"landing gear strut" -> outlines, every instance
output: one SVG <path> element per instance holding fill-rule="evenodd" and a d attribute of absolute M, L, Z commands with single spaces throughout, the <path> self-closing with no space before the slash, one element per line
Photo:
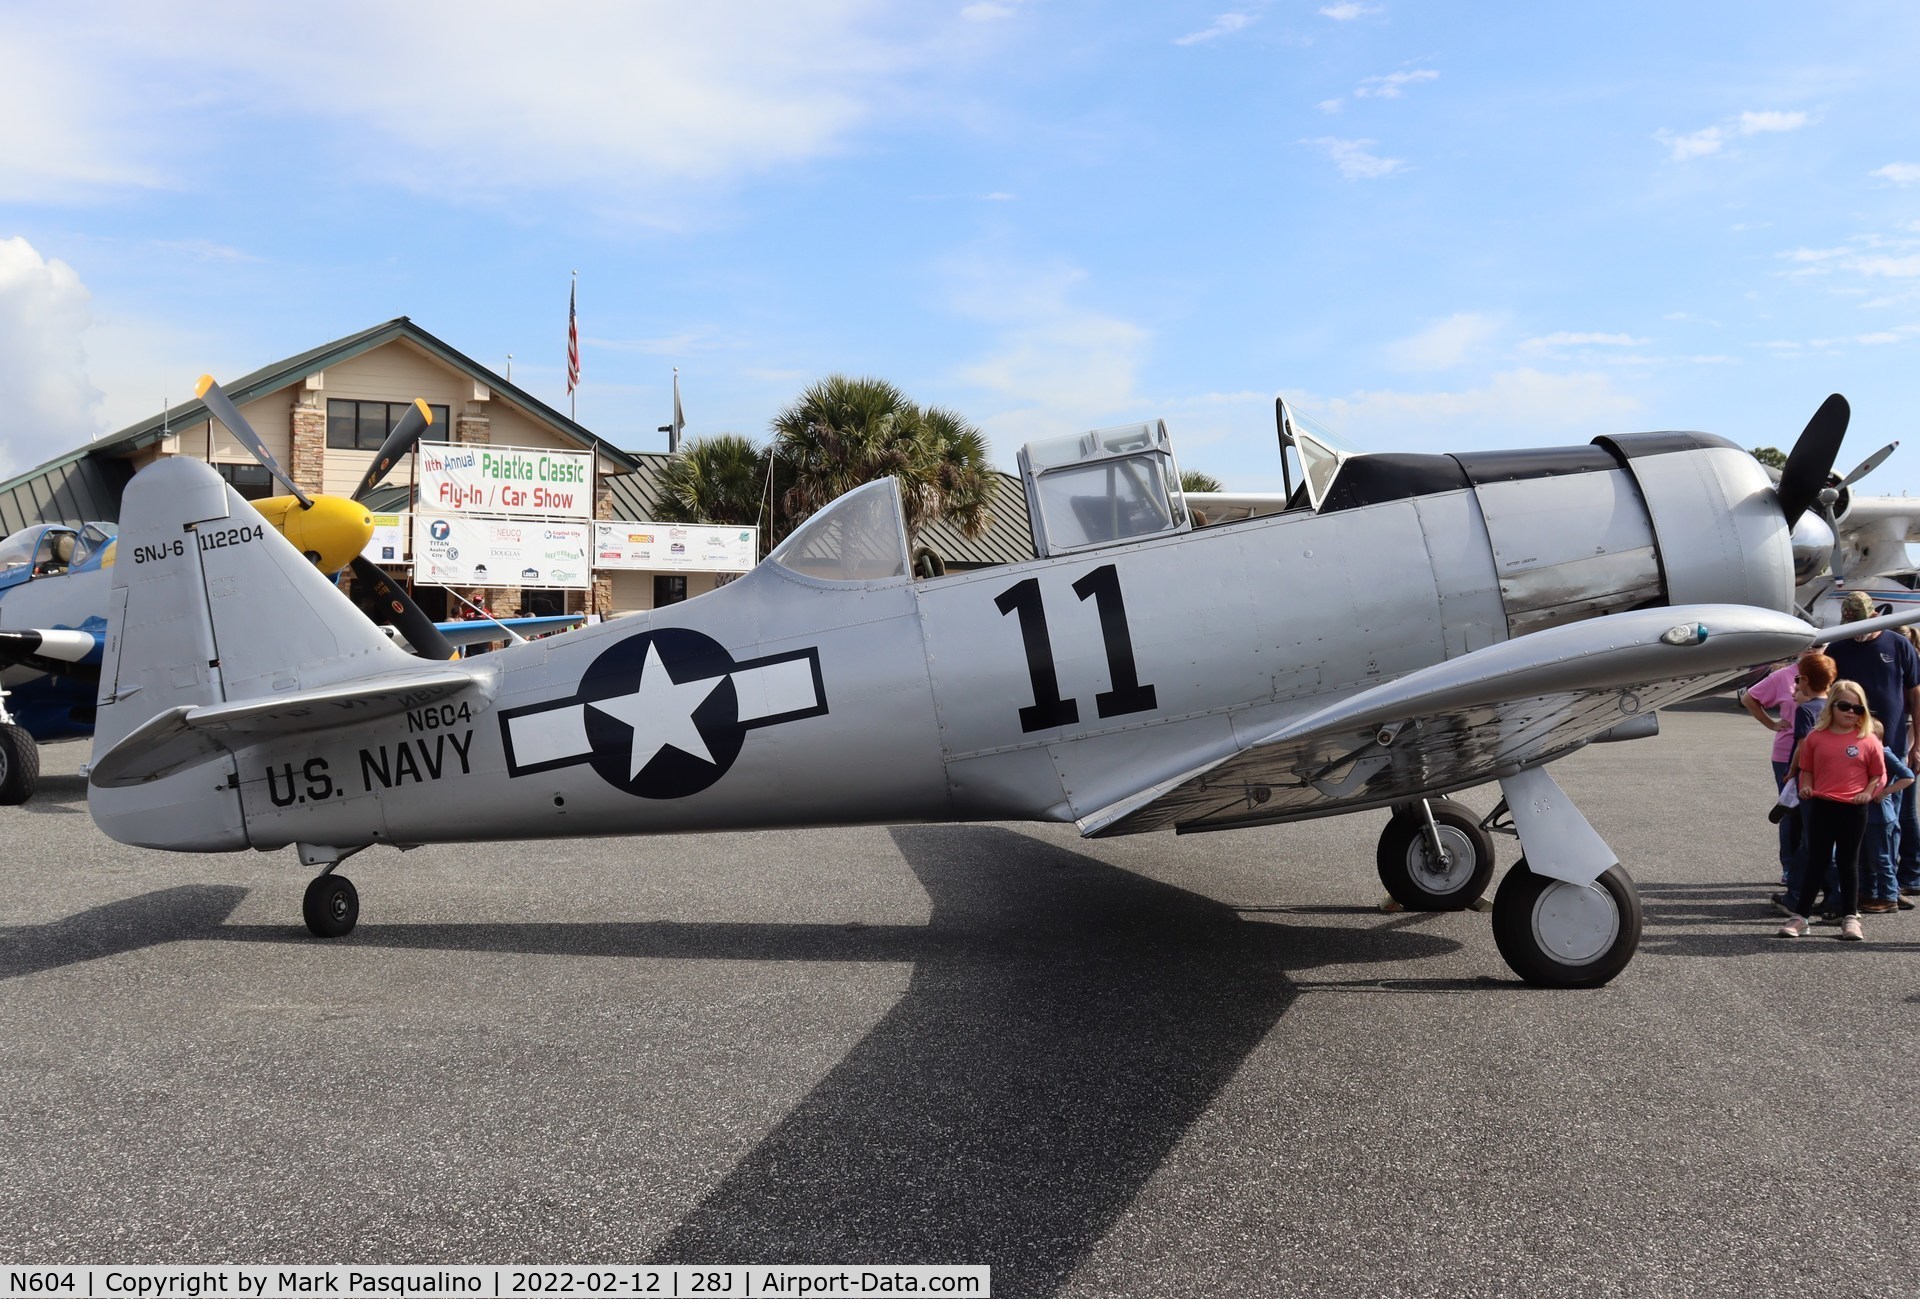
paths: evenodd
<path fill-rule="evenodd" d="M 1609 849 L 1544 768 L 1534 768 L 1500 780 L 1504 803 L 1526 855 L 1504 877 L 1493 903 L 1493 926 L 1497 946 L 1510 967 L 1529 984 L 1557 987 L 1594 987 L 1605 983 L 1626 967 L 1637 949 L 1644 920 L 1634 884 Z"/>
<path fill-rule="evenodd" d="M 1380 838 L 1377 854 L 1379 878 L 1390 895 L 1409 911 L 1444 911 L 1468 908 L 1484 894 L 1496 865 L 1491 836 L 1481 827 L 1480 819 L 1464 806 L 1451 800 L 1436 799 L 1398 806 Z"/>

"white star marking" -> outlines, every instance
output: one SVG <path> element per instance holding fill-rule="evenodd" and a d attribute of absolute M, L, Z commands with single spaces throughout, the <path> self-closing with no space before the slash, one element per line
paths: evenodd
<path fill-rule="evenodd" d="M 630 781 L 665 747 L 673 747 L 710 764 L 716 763 L 691 716 L 725 679 L 725 675 L 680 684 L 673 681 L 661 663 L 656 646 L 649 644 L 637 689 L 631 694 L 591 702 L 589 706 L 633 728 Z"/>

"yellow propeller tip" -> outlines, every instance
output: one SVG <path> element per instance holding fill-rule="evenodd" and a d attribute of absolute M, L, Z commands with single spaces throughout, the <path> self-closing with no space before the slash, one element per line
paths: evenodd
<path fill-rule="evenodd" d="M 424 400 L 420 398 L 415 398 L 414 404 L 425 419 L 426 423 L 430 426 L 434 423 L 432 411 Z"/>
<path fill-rule="evenodd" d="M 207 392 L 213 385 L 215 381 L 211 375 L 203 374 L 196 383 L 195 388 L 196 397 L 204 397 Z"/>

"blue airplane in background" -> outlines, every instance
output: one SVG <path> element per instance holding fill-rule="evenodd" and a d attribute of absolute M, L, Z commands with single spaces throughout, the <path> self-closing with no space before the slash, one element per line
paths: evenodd
<path fill-rule="evenodd" d="M 38 783 L 39 742 L 92 734 L 116 547 L 117 523 L 90 522 L 76 528 L 62 524 L 36 524 L 0 539 L 0 805 L 25 803 Z M 512 636 L 544 634 L 580 624 L 584 619 L 576 615 L 432 624 L 453 648 Z"/>

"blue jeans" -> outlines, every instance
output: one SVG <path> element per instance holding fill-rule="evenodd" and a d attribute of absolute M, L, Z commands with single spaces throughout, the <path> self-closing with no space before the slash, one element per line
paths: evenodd
<path fill-rule="evenodd" d="M 1897 796 L 1899 808 L 1899 828 L 1898 883 L 1901 888 L 1920 888 L 1920 803 L 1916 799 L 1916 786 L 1909 786 Z"/>
<path fill-rule="evenodd" d="M 1778 824 L 1778 851 L 1782 874 L 1781 881 L 1783 885 L 1791 884 L 1791 873 L 1798 854 L 1798 842 L 1799 816 L 1789 815 L 1781 818 Z M 1786 761 L 1773 761 L 1772 765 L 1777 791 L 1784 787 L 1789 766 Z"/>
<path fill-rule="evenodd" d="M 1891 901 L 1898 896 L 1896 860 L 1902 837 L 1895 821 L 1886 816 L 1881 805 L 1884 800 L 1877 800 L 1870 806 L 1866 834 L 1861 847 L 1861 895 L 1868 899 Z"/>

